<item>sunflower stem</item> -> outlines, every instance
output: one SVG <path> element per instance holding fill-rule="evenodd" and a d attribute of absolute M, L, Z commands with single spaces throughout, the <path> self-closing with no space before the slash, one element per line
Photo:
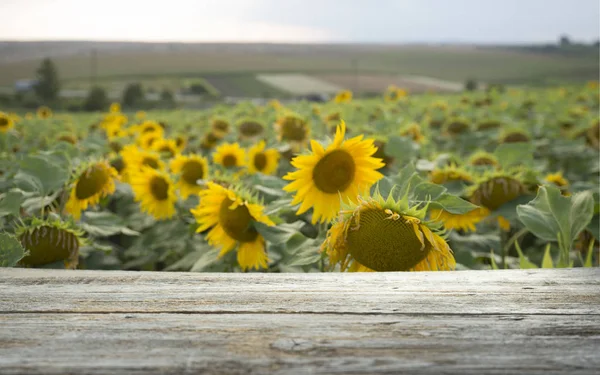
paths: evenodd
<path fill-rule="evenodd" d="M 528 232 L 528 228 L 523 228 L 516 233 L 507 241 L 503 243 L 501 241 L 502 259 L 502 269 L 506 269 L 507 267 L 506 258 L 510 248 L 520 237 Z M 504 232 L 501 228 L 500 231 L 501 231 L 500 236 L 501 240 L 505 238 Z"/>

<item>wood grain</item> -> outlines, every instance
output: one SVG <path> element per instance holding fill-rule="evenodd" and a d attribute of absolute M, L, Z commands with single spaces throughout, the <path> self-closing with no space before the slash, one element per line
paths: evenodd
<path fill-rule="evenodd" d="M 1 269 L 0 274 L 0 374 L 201 374 L 359 374 L 425 373 L 430 374 L 594 374 L 600 371 L 600 270 L 594 269 L 353 274 L 213 274 Z"/>

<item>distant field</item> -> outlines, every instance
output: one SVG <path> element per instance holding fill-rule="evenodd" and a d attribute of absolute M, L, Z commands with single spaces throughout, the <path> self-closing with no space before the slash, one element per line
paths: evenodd
<path fill-rule="evenodd" d="M 463 86 L 462 82 L 447 81 L 416 76 L 409 76 L 390 74 L 360 74 L 356 75 L 350 74 L 320 74 L 315 77 L 353 91 L 358 92 L 382 92 L 392 84 L 410 91 L 411 92 L 424 92 L 429 90 L 433 90 L 439 92 L 453 92 L 462 90 Z"/>
<path fill-rule="evenodd" d="M 226 87 L 225 92 L 240 90 L 240 95 L 262 95 L 281 94 L 281 90 L 254 78 L 255 74 L 300 73 L 322 77 L 329 75 L 329 82 L 343 86 L 350 85 L 355 74 L 360 74 L 359 91 L 388 85 L 378 81 L 401 75 L 422 76 L 463 83 L 466 78 L 475 78 L 482 81 L 527 84 L 541 84 L 555 82 L 578 82 L 598 78 L 599 59 L 597 53 L 570 54 L 566 55 L 537 52 L 537 50 L 464 46 L 337 45 L 203 44 L 86 43 L 82 42 L 22 43 L 2 42 L 0 46 L 0 86 L 11 87 L 16 80 L 33 77 L 42 56 L 51 56 L 57 65 L 66 87 L 89 88 L 91 73 L 91 50 L 97 50 L 97 78 L 99 83 L 111 85 L 111 90 L 119 88 L 128 81 L 140 81 L 158 89 L 165 87 L 178 88 L 187 80 L 203 76 L 217 87 Z M 410 84 L 421 88 L 428 85 L 413 80 Z"/>
<path fill-rule="evenodd" d="M 318 78 L 309 76 L 302 74 L 261 74 L 256 77 L 260 81 L 287 92 L 296 95 L 304 95 L 318 93 L 334 94 L 344 88 L 331 83 L 329 83 Z"/>

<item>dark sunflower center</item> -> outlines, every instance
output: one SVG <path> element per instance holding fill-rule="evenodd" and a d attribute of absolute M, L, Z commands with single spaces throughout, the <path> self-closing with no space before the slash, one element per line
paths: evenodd
<path fill-rule="evenodd" d="M 21 264 L 34 267 L 70 259 L 76 258 L 79 248 L 79 241 L 76 235 L 66 230 L 61 229 L 48 225 L 43 225 L 30 232 L 29 231 L 22 234 L 19 239 L 23 247 L 29 251 L 29 255 L 21 260 Z"/>
<path fill-rule="evenodd" d="M 254 165 L 257 170 L 261 171 L 266 167 L 267 163 L 267 158 L 265 154 L 263 153 L 256 153 L 254 157 Z"/>
<path fill-rule="evenodd" d="M 156 200 L 162 201 L 167 199 L 168 197 L 169 183 L 162 177 L 158 176 L 154 176 L 150 181 L 150 191 L 153 196 Z"/>
<path fill-rule="evenodd" d="M 208 133 L 205 138 L 206 142 L 210 144 L 215 143 L 219 140 L 217 136 L 212 133 Z"/>
<path fill-rule="evenodd" d="M 237 165 L 237 158 L 235 155 L 229 154 L 227 155 L 225 155 L 223 159 L 223 165 L 227 168 L 233 167 Z"/>
<path fill-rule="evenodd" d="M 286 121 L 282 128 L 282 137 L 287 140 L 296 141 L 303 141 L 306 136 L 306 130 L 304 125 L 300 122 L 291 120 L 293 121 Z"/>
<path fill-rule="evenodd" d="M 228 131 L 229 125 L 227 122 L 221 121 L 217 121 L 213 123 L 213 128 L 217 130 L 224 131 L 224 132 Z"/>
<path fill-rule="evenodd" d="M 150 157 L 144 157 L 142 161 L 142 165 L 150 167 L 154 169 L 158 169 L 159 167 L 158 161 L 156 158 Z"/>
<path fill-rule="evenodd" d="M 111 142 L 110 141 L 109 146 L 110 148 L 113 152 L 118 153 L 123 149 L 123 146 L 118 142 L 113 142 L 115 141 Z"/>
<path fill-rule="evenodd" d="M 472 162 L 472 164 L 476 166 L 480 166 L 495 165 L 494 159 L 493 161 L 492 159 L 485 157 L 479 157 Z"/>
<path fill-rule="evenodd" d="M 173 157 L 175 153 L 173 149 L 167 145 L 163 145 L 159 150 L 160 153 L 164 153 L 168 155 L 169 157 Z"/>
<path fill-rule="evenodd" d="M 428 240 L 424 238 L 425 244 L 424 248 L 418 237 L 412 224 L 406 222 L 402 216 L 397 220 L 387 219 L 391 216 L 380 209 L 366 209 L 354 218 L 347 233 L 347 244 L 350 254 L 360 263 L 376 271 L 407 271 L 425 259 L 432 247 Z"/>
<path fill-rule="evenodd" d="M 182 137 L 177 137 L 175 141 L 176 141 L 176 146 L 178 147 L 182 147 L 185 143 L 185 139 Z"/>
<path fill-rule="evenodd" d="M 511 133 L 507 135 L 506 135 L 503 140 L 504 143 L 511 143 L 524 142 L 528 142 L 530 138 L 526 135 L 521 133 Z"/>
<path fill-rule="evenodd" d="M 460 134 L 464 132 L 468 129 L 468 124 L 464 122 L 460 121 L 454 121 L 449 124 L 448 128 L 448 132 L 452 134 Z"/>
<path fill-rule="evenodd" d="M 227 198 L 223 200 L 223 201 L 220 207 L 219 216 L 219 223 L 230 237 L 241 242 L 252 242 L 257 238 L 258 233 L 251 224 L 252 222 L 252 218 L 246 206 L 239 206 L 232 210 L 228 208 L 232 205 L 233 201 Z"/>
<path fill-rule="evenodd" d="M 0 127 L 4 127 L 8 126 L 9 122 L 9 120 L 8 119 L 4 117 L 0 117 Z"/>
<path fill-rule="evenodd" d="M 110 178 L 108 171 L 104 167 L 95 165 L 91 167 L 82 173 L 77 181 L 75 189 L 75 195 L 77 199 L 82 200 L 89 198 L 102 191 L 102 190 L 108 182 Z"/>
<path fill-rule="evenodd" d="M 58 141 L 61 141 L 69 143 L 75 145 L 76 143 L 76 139 L 74 136 L 70 135 L 63 135 L 58 138 Z"/>
<path fill-rule="evenodd" d="M 119 173 L 121 173 L 125 168 L 125 163 L 122 157 L 118 157 L 110 162 L 111 166 Z"/>
<path fill-rule="evenodd" d="M 340 191 L 344 191 L 354 180 L 355 170 L 355 163 L 351 155 L 347 152 L 343 150 L 334 150 L 326 155 L 318 162 L 313 171 L 313 180 L 318 189 L 326 193 L 334 194 Z"/>
<path fill-rule="evenodd" d="M 473 194 L 471 198 L 472 203 L 485 207 L 491 210 L 495 210 L 507 203 L 519 197 L 525 192 L 524 187 L 518 180 L 508 177 L 496 177 L 481 184 L 477 190 Z"/>
<path fill-rule="evenodd" d="M 153 126 L 146 126 L 142 131 L 142 133 L 151 133 L 156 131 L 156 128 Z"/>
<path fill-rule="evenodd" d="M 249 136 L 255 136 L 260 135 L 263 131 L 263 127 L 261 124 L 257 122 L 252 121 L 250 122 L 244 122 L 240 127 L 240 132 L 242 135 Z"/>
<path fill-rule="evenodd" d="M 204 179 L 204 169 L 202 164 L 196 161 L 188 161 L 183 165 L 182 170 L 182 179 L 187 183 L 191 185 L 197 185 L 197 181 Z"/>

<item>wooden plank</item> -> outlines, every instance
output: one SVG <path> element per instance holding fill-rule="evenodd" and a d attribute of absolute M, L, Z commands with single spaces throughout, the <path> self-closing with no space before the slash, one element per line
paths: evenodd
<path fill-rule="evenodd" d="M 434 314 L 524 314 L 600 314 L 600 269 L 530 270 L 354 274 L 214 274 L 93 271 L 21 270 L 0 270 L 0 312 L 203 312 L 306 313 L 399 314 L 403 313 Z"/>
<path fill-rule="evenodd" d="M 595 374 L 600 372 L 600 270 L 596 269 L 362 274 L 213 274 L 71 271 L 4 269 L 0 271 L 0 374 L 198 374 L 336 374 L 396 374 L 401 373 L 452 374 Z"/>

